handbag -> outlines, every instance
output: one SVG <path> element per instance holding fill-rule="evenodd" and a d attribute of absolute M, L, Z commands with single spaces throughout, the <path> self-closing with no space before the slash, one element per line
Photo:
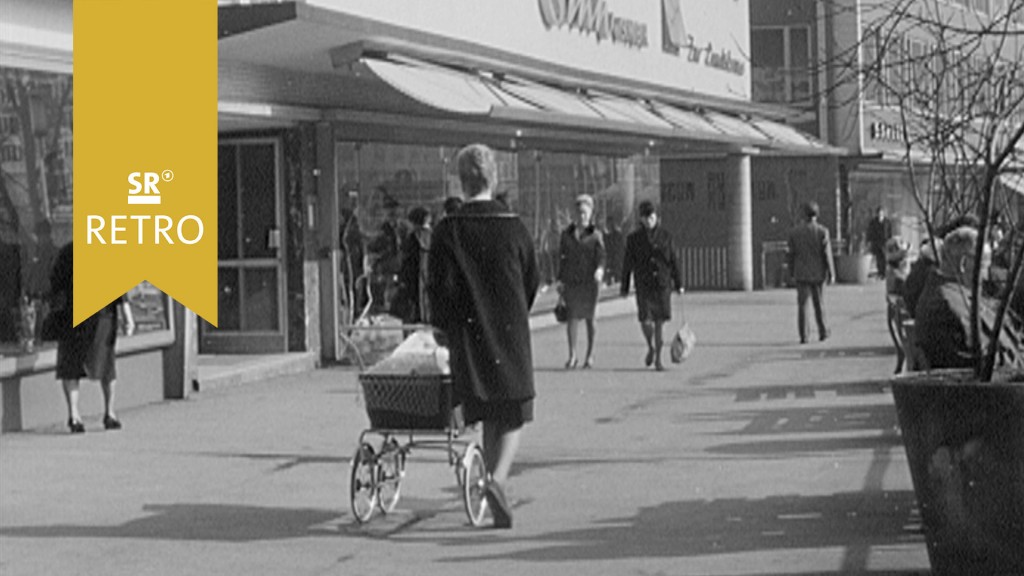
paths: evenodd
<path fill-rule="evenodd" d="M 71 322 L 70 311 L 66 308 L 62 308 L 57 310 L 51 311 L 43 321 L 41 328 L 41 336 L 43 340 L 53 341 L 62 339 L 70 333 L 71 327 Z"/>
<path fill-rule="evenodd" d="M 554 309 L 554 314 L 556 319 L 559 323 L 563 323 L 567 322 L 569 314 L 568 308 L 565 301 L 560 297 Z"/>
<path fill-rule="evenodd" d="M 680 315 L 683 319 L 683 323 L 679 330 L 675 333 L 670 346 L 670 358 L 672 362 L 677 364 L 685 361 L 692 353 L 696 345 L 697 341 L 695 333 L 685 320 L 685 317 L 680 309 Z"/>

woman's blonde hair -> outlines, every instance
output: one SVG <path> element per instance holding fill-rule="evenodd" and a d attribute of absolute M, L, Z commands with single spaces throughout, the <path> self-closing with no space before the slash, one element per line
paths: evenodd
<path fill-rule="evenodd" d="M 470 197 L 492 188 L 497 182 L 497 168 L 494 153 L 488 146 L 481 144 L 471 144 L 461 149 L 457 155 L 457 166 L 464 193 Z"/>

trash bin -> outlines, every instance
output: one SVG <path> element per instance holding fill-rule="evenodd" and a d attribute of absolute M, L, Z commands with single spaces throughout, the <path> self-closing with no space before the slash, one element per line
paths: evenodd
<path fill-rule="evenodd" d="M 838 283 L 849 284 L 866 284 L 868 281 L 868 275 L 871 268 L 872 258 L 869 254 L 861 254 L 839 254 L 835 256 L 836 280 Z"/>

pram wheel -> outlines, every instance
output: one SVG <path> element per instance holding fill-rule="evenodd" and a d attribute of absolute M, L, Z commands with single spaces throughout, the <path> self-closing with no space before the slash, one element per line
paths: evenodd
<path fill-rule="evenodd" d="M 350 470 L 350 500 L 352 513 L 360 523 L 365 522 L 370 519 L 377 504 L 378 492 L 377 481 L 377 464 L 375 460 L 373 447 L 366 443 L 362 443 L 356 451 L 351 461 Z"/>
<path fill-rule="evenodd" d="M 485 497 L 487 478 L 487 473 L 481 449 L 474 443 L 469 443 L 459 463 L 459 469 L 461 480 L 460 484 L 463 490 L 463 501 L 466 514 L 473 526 L 480 526 L 483 521 L 487 505 Z"/>
<path fill-rule="evenodd" d="M 380 454 L 378 458 L 377 475 L 378 497 L 378 507 L 386 514 L 392 512 L 400 499 L 401 482 L 405 472 L 405 453 L 401 450 L 398 442 L 393 438 L 388 438 L 382 445 Z"/>

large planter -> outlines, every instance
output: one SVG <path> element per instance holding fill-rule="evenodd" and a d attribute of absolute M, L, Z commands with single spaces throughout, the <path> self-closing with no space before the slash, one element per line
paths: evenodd
<path fill-rule="evenodd" d="M 834 257 L 834 261 L 836 272 L 836 282 L 844 284 L 866 284 L 873 261 L 871 255 L 867 254 L 839 254 Z"/>
<path fill-rule="evenodd" d="M 1024 575 L 1024 381 L 1013 383 L 1009 374 L 998 375 L 993 383 L 979 384 L 968 371 L 932 371 L 896 377 L 892 387 L 915 492 L 921 512 L 930 561 L 935 575 Z M 1013 379 L 1024 380 L 1019 372 Z"/>

